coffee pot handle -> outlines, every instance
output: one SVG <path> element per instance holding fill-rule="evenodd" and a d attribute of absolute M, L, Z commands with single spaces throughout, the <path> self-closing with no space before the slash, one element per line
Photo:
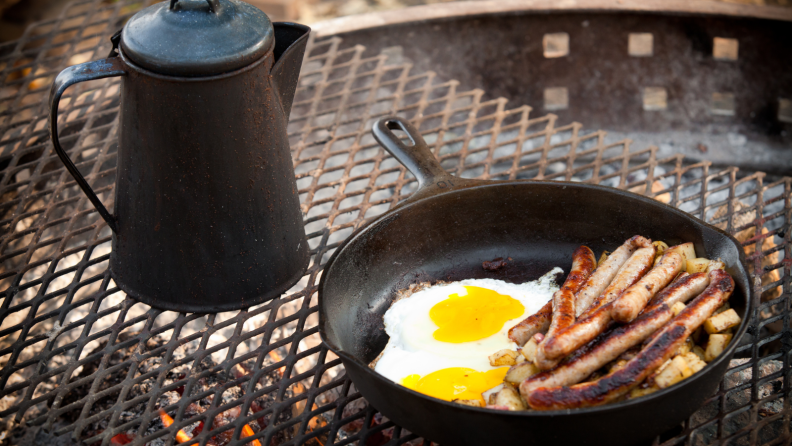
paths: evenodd
<path fill-rule="evenodd" d="M 101 216 L 107 223 L 113 232 L 117 232 L 116 217 L 110 214 L 64 150 L 59 141 L 57 126 L 58 107 L 62 95 L 69 86 L 80 82 L 124 75 L 126 74 L 125 66 L 120 57 L 110 57 L 110 58 L 89 62 L 69 67 L 59 73 L 52 86 L 50 96 L 50 136 L 56 152 L 68 171 L 76 181 Z"/>

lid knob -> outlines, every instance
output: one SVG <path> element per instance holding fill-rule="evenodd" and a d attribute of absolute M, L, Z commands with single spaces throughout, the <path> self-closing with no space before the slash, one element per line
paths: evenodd
<path fill-rule="evenodd" d="M 135 14 L 122 29 L 119 47 L 122 53 L 136 65 L 159 74 L 190 77 L 212 76 L 237 70 L 260 59 L 274 48 L 274 30 L 268 16 L 254 6 L 239 0 L 188 0 L 167 0 L 153 5 Z"/>
<path fill-rule="evenodd" d="M 220 5 L 219 0 L 207 0 L 208 5 L 209 3 L 209 8 L 210 12 L 217 13 L 219 9 Z M 170 0 L 169 10 L 174 10 L 179 0 Z"/>

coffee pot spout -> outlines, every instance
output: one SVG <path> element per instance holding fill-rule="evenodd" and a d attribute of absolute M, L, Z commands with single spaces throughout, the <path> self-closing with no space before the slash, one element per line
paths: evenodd
<path fill-rule="evenodd" d="M 275 86 L 287 120 L 289 116 L 296 89 L 301 66 L 310 31 L 309 27 L 304 25 L 285 22 L 277 22 L 273 24 L 275 41 L 274 54 L 275 62 L 271 71 L 272 79 Z"/>

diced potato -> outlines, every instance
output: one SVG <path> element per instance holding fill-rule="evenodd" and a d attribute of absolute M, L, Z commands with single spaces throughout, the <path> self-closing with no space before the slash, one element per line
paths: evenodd
<path fill-rule="evenodd" d="M 666 367 L 661 373 L 657 375 L 653 381 L 654 385 L 660 388 L 665 388 L 678 382 L 684 379 L 679 371 L 672 367 Z"/>
<path fill-rule="evenodd" d="M 455 399 L 451 401 L 458 404 L 459 404 L 476 407 L 484 407 L 485 405 L 482 401 L 473 399 Z"/>
<path fill-rule="evenodd" d="M 603 251 L 603 252 L 601 256 L 598 261 L 597 266 L 601 265 L 608 257 L 610 253 L 609 251 Z"/>
<path fill-rule="evenodd" d="M 521 352 L 522 354 L 528 362 L 534 362 L 538 346 L 538 342 L 532 337 L 523 347 Z"/>
<path fill-rule="evenodd" d="M 734 309 L 729 309 L 707 319 L 704 324 L 704 328 L 708 334 L 720 333 L 725 331 L 740 324 L 741 319 Z"/>
<path fill-rule="evenodd" d="M 682 256 L 684 261 L 690 260 L 696 258 L 695 249 L 693 243 L 685 243 L 671 247 L 666 250 L 666 253 L 671 252 L 676 252 Z"/>
<path fill-rule="evenodd" d="M 681 356 L 676 356 L 672 362 L 672 366 L 678 368 L 682 374 L 683 378 L 687 378 L 693 375 L 694 372 L 690 369 L 690 366 L 686 359 L 684 355 L 679 355 Z"/>
<path fill-rule="evenodd" d="M 715 260 L 711 260 L 709 264 L 706 272 L 711 272 L 711 271 L 720 269 L 721 270 L 725 270 L 726 267 L 724 262 L 719 259 Z"/>
<path fill-rule="evenodd" d="M 694 363 L 690 364 L 690 367 L 693 372 L 693 373 L 697 373 L 705 367 L 706 367 L 707 363 L 703 360 L 699 360 Z"/>
<path fill-rule="evenodd" d="M 515 361 L 517 365 L 521 363 L 526 362 L 526 358 L 521 354 L 518 354 L 518 355 Z"/>
<path fill-rule="evenodd" d="M 654 261 L 654 265 L 657 265 L 662 257 L 662 256 L 667 249 L 668 249 L 668 245 L 664 242 L 660 241 L 656 241 L 651 244 L 656 247 L 656 251 Z"/>
<path fill-rule="evenodd" d="M 717 315 L 725 311 L 730 309 L 730 306 L 728 302 L 727 302 L 722 305 L 722 306 L 715 310 L 716 311 L 712 314 L 714 315 Z"/>
<path fill-rule="evenodd" d="M 710 263 L 710 260 L 705 258 L 696 258 L 687 260 L 686 265 L 686 271 L 691 274 L 702 272 L 706 272 L 708 267 Z"/>
<path fill-rule="evenodd" d="M 692 351 L 684 355 L 685 359 L 693 373 L 696 373 L 702 369 L 706 366 L 706 362 L 695 353 Z"/>
<path fill-rule="evenodd" d="M 611 365 L 609 369 L 609 373 L 612 373 L 624 367 L 628 362 L 628 361 L 623 359 L 619 359 L 611 363 Z"/>
<path fill-rule="evenodd" d="M 677 302 L 671 307 L 672 313 L 673 311 L 674 316 L 676 316 L 687 306 L 682 302 Z"/>
<path fill-rule="evenodd" d="M 494 404 L 495 399 L 495 395 L 499 392 L 505 387 L 504 384 L 499 384 L 499 385 L 482 393 L 482 398 L 490 405 Z"/>
<path fill-rule="evenodd" d="M 655 376 L 660 373 L 672 364 L 672 359 L 668 359 L 656 370 L 654 374 Z"/>
<path fill-rule="evenodd" d="M 671 364 L 655 377 L 655 382 L 658 387 L 662 389 L 666 388 L 692 375 L 693 373 L 683 356 L 676 356 L 671 362 Z"/>
<path fill-rule="evenodd" d="M 526 405 L 518 391 L 510 387 L 505 387 L 495 395 L 495 405 L 505 406 L 514 411 L 526 409 Z"/>
<path fill-rule="evenodd" d="M 689 366 L 695 362 L 699 361 L 700 359 L 696 354 L 691 351 L 683 355 L 682 355 L 686 361 Z"/>
<path fill-rule="evenodd" d="M 669 359 L 665 362 L 647 377 L 642 386 L 645 387 L 656 387 L 655 378 L 661 373 L 668 367 L 669 367 L 672 361 L 673 360 Z"/>
<path fill-rule="evenodd" d="M 700 359 L 703 361 L 705 360 L 705 351 L 702 347 L 698 346 L 695 346 L 691 351 L 691 353 L 695 354 Z"/>
<path fill-rule="evenodd" d="M 504 366 L 510 366 L 516 364 L 516 359 L 518 354 L 516 351 L 508 349 L 502 349 L 492 355 L 488 357 L 491 366 L 495 367 Z"/>
<path fill-rule="evenodd" d="M 686 342 L 679 347 L 676 352 L 676 355 L 684 355 L 690 352 L 695 345 L 692 339 L 690 337 L 686 339 Z"/>
<path fill-rule="evenodd" d="M 705 352 L 705 361 L 710 362 L 719 356 L 725 349 L 728 345 L 732 338 L 732 334 L 711 334 L 709 338 Z"/>
<path fill-rule="evenodd" d="M 539 369 L 531 362 L 525 362 L 513 366 L 507 371 L 504 381 L 509 383 L 516 384 L 520 383 L 531 376 L 539 373 Z"/>
<path fill-rule="evenodd" d="M 648 395 L 657 391 L 660 390 L 658 386 L 652 386 L 647 388 L 643 388 L 637 387 L 632 389 L 630 395 L 631 398 L 635 398 L 643 396 Z"/>

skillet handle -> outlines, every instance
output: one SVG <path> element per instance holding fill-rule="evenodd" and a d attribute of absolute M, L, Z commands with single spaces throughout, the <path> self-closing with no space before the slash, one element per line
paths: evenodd
<path fill-rule="evenodd" d="M 384 148 L 412 173 L 418 181 L 419 186 L 418 191 L 410 198 L 419 197 L 426 197 L 463 184 L 467 184 L 468 180 L 457 178 L 446 172 L 434 156 L 426 143 L 416 128 L 408 122 L 398 117 L 383 117 L 375 122 L 372 129 L 374 137 L 379 143 Z M 407 145 L 399 137 L 394 134 L 393 130 L 402 130 L 411 141 L 412 145 Z"/>

